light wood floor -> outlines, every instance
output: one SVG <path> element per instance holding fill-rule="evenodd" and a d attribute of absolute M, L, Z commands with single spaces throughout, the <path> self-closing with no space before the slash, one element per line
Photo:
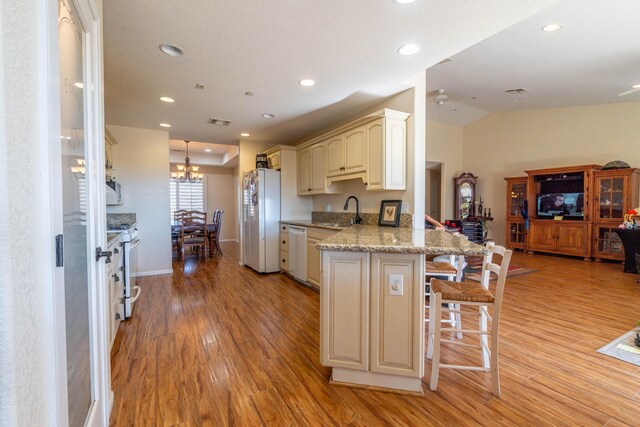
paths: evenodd
<path fill-rule="evenodd" d="M 615 426 L 640 424 L 640 368 L 597 353 L 597 349 L 631 329 L 640 317 L 640 285 L 636 285 L 636 276 L 621 273 L 621 265 L 539 255 L 514 254 L 512 264 L 540 270 L 534 273 L 508 279 L 501 326 L 501 372 L 502 398 L 492 397 L 489 375 L 477 372 L 442 370 L 437 392 L 428 391 L 431 364 L 426 360 L 423 398 L 328 385 L 330 370 L 319 364 L 319 294 L 282 275 L 261 275 L 238 265 L 238 244 L 225 243 L 223 257 L 200 262 L 188 257 L 186 263 L 174 263 L 174 275 L 142 278 L 143 293 L 134 310 L 134 318 L 122 323 L 112 354 L 112 380 L 115 399 L 111 420 L 113 426 L 163 425 L 167 426 L 228 425 L 335 425 L 364 426 L 387 425 L 545 425 Z M 468 350 L 443 348 L 443 363 L 476 359 Z"/>

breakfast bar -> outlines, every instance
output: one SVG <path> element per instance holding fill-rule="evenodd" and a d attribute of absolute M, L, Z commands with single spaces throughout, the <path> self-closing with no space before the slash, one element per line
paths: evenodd
<path fill-rule="evenodd" d="M 361 387 L 387 389 L 409 393 L 422 394 L 421 380 L 424 370 L 424 325 L 425 289 L 424 283 L 425 255 L 439 255 L 446 254 L 470 256 L 485 255 L 486 248 L 445 231 L 357 225 L 345 228 L 340 232 L 318 243 L 316 247 L 322 252 L 322 269 L 320 337 L 321 364 L 332 368 L 331 383 Z"/>

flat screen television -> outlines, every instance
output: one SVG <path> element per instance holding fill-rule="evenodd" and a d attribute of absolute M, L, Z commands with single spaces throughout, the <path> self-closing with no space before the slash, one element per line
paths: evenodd
<path fill-rule="evenodd" d="M 537 214 L 538 218 L 553 218 L 560 215 L 566 219 L 583 219 L 584 213 L 584 193 L 550 193 L 548 194 L 539 194 L 537 198 Z"/>

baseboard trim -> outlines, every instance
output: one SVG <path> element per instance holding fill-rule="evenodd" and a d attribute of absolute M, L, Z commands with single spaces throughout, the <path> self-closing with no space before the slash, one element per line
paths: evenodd
<path fill-rule="evenodd" d="M 132 275 L 132 277 L 140 277 L 158 275 L 172 274 L 174 270 L 170 269 L 166 269 L 168 270 L 159 270 L 155 271 L 139 272 L 137 273 Z"/>

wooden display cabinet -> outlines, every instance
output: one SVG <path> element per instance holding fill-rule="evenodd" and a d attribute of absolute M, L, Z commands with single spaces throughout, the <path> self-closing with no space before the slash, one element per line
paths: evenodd
<path fill-rule="evenodd" d="M 640 170 L 633 168 L 598 170 L 594 172 L 594 200 L 592 212 L 593 222 L 593 255 L 597 261 L 603 259 L 624 260 L 624 250 L 618 235 L 612 231 L 622 222 L 627 211 L 638 206 L 639 202 L 639 194 Z"/>
<path fill-rule="evenodd" d="M 507 182 L 506 201 L 506 229 L 505 236 L 506 246 L 511 249 L 515 248 L 526 249 L 527 245 L 527 233 L 525 220 L 521 213 L 525 210 L 527 195 L 527 184 L 528 178 L 526 177 L 504 178 Z"/>

